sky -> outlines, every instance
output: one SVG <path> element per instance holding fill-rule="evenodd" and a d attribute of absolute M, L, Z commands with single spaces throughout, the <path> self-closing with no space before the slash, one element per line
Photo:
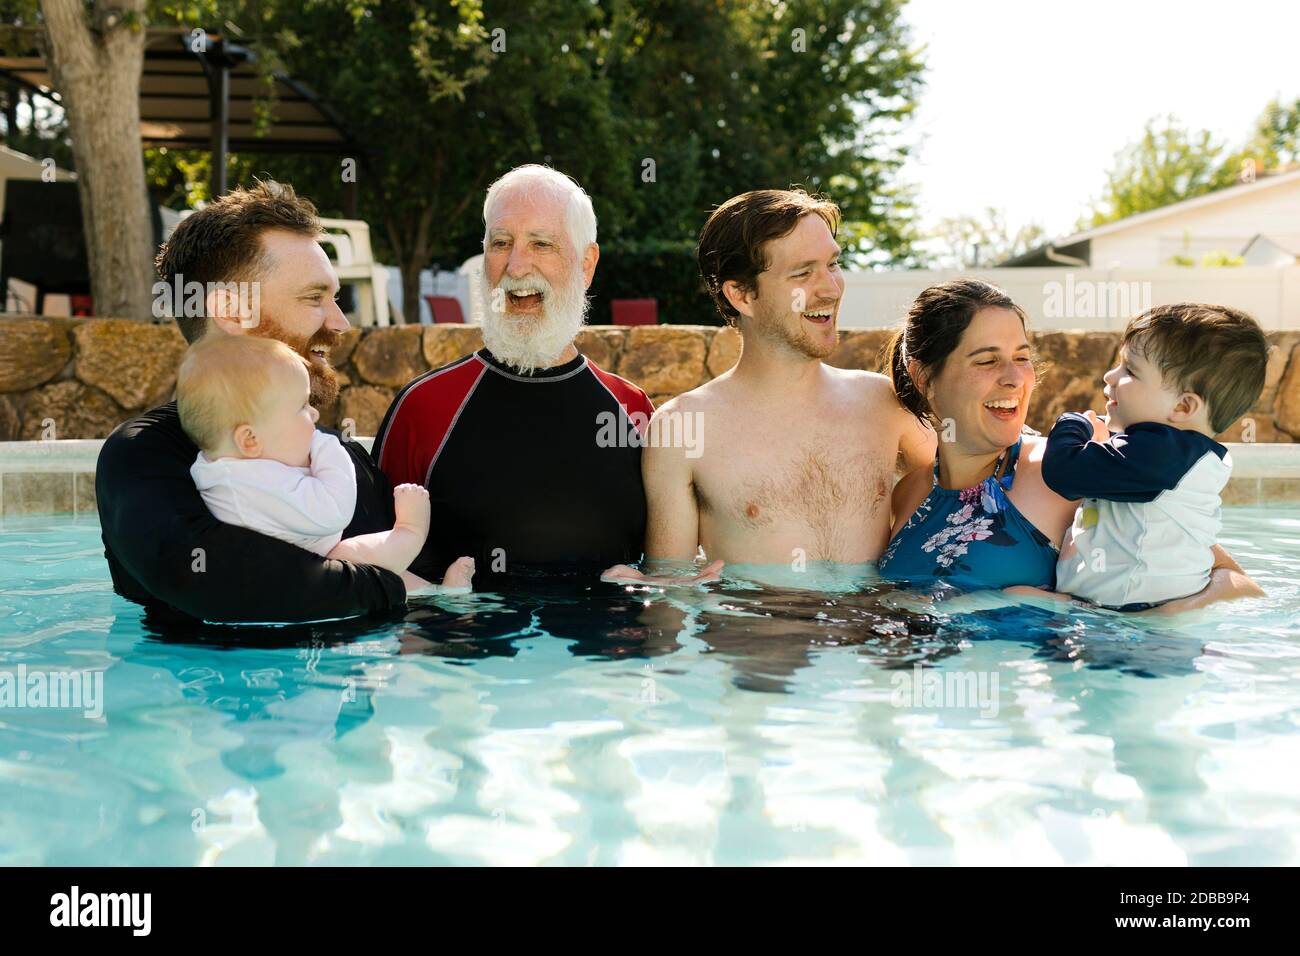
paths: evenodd
<path fill-rule="evenodd" d="M 1173 113 L 1191 129 L 1207 128 L 1234 147 L 1244 140 L 1271 96 L 1300 97 L 1300 0 L 1237 2 L 1190 0 L 910 0 L 903 13 L 915 44 L 926 44 L 927 84 L 906 136 L 915 146 L 902 178 L 918 187 L 920 221 L 924 228 L 946 217 L 978 213 L 990 206 L 1004 210 L 1010 229 L 1034 220 L 1054 238 L 1071 233 L 1077 218 L 1100 192 L 1117 151 L 1139 137 L 1148 118 Z"/>

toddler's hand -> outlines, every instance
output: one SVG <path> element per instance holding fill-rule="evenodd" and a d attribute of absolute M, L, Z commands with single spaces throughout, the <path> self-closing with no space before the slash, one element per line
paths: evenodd
<path fill-rule="evenodd" d="M 1110 437 L 1110 433 L 1107 422 L 1098 417 L 1093 410 L 1088 410 L 1083 413 L 1089 420 L 1093 427 L 1093 436 L 1092 440 L 1101 443 L 1108 441 Z"/>

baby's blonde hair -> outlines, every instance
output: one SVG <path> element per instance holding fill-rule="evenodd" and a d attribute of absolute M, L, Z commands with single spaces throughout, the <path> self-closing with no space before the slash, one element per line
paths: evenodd
<path fill-rule="evenodd" d="M 227 334 L 214 330 L 190 346 L 178 372 L 177 407 L 183 430 L 205 453 L 216 449 L 237 425 L 260 421 L 271 395 L 271 387 L 283 368 L 295 365 L 305 367 L 306 359 L 280 340 L 250 335 Z"/>

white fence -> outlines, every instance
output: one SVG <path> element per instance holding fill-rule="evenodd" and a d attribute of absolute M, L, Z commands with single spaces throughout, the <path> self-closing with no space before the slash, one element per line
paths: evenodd
<path fill-rule="evenodd" d="M 444 271 L 434 272 L 426 268 L 420 275 L 420 298 L 418 320 L 420 324 L 429 324 L 432 320 L 429 308 L 423 297 L 427 295 L 447 296 L 457 299 L 460 303 L 466 323 L 472 322 L 470 281 L 468 277 L 458 272 Z M 416 319 L 408 314 L 404 303 L 400 268 L 385 265 L 389 275 L 388 292 L 389 299 L 404 314 L 407 324 Z"/>
<path fill-rule="evenodd" d="M 1121 330 L 1131 316 L 1153 305 L 1190 301 L 1230 305 L 1254 316 L 1266 330 L 1300 329 L 1300 265 L 1277 268 L 1247 267 L 1166 267 L 1147 269 L 1031 268 L 991 268 L 965 271 L 932 270 L 847 272 L 845 298 L 839 317 L 840 328 L 883 328 L 899 326 L 915 296 L 928 286 L 959 275 L 974 275 L 1001 287 L 1027 312 L 1032 328 L 1038 331 L 1068 329 L 1091 330 Z"/>

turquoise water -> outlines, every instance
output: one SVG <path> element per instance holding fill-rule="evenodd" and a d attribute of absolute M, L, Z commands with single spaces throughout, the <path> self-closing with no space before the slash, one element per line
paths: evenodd
<path fill-rule="evenodd" d="M 72 675 L 88 695 L 75 707 L 0 705 L 0 864 L 733 864 L 838 863 L 1297 864 L 1300 856 L 1300 508 L 1228 508 L 1222 540 L 1270 595 L 1159 626 L 1081 610 L 1054 613 L 992 602 L 969 614 L 851 585 L 824 568 L 808 574 L 823 591 L 725 581 L 700 591 L 637 592 L 585 579 L 535 583 L 513 595 L 426 600 L 405 623 L 160 634 L 143 625 L 139 609 L 113 595 L 93 518 L 33 517 L 0 521 L 0 674 Z M 88 703 L 100 672 L 102 715 Z"/>

